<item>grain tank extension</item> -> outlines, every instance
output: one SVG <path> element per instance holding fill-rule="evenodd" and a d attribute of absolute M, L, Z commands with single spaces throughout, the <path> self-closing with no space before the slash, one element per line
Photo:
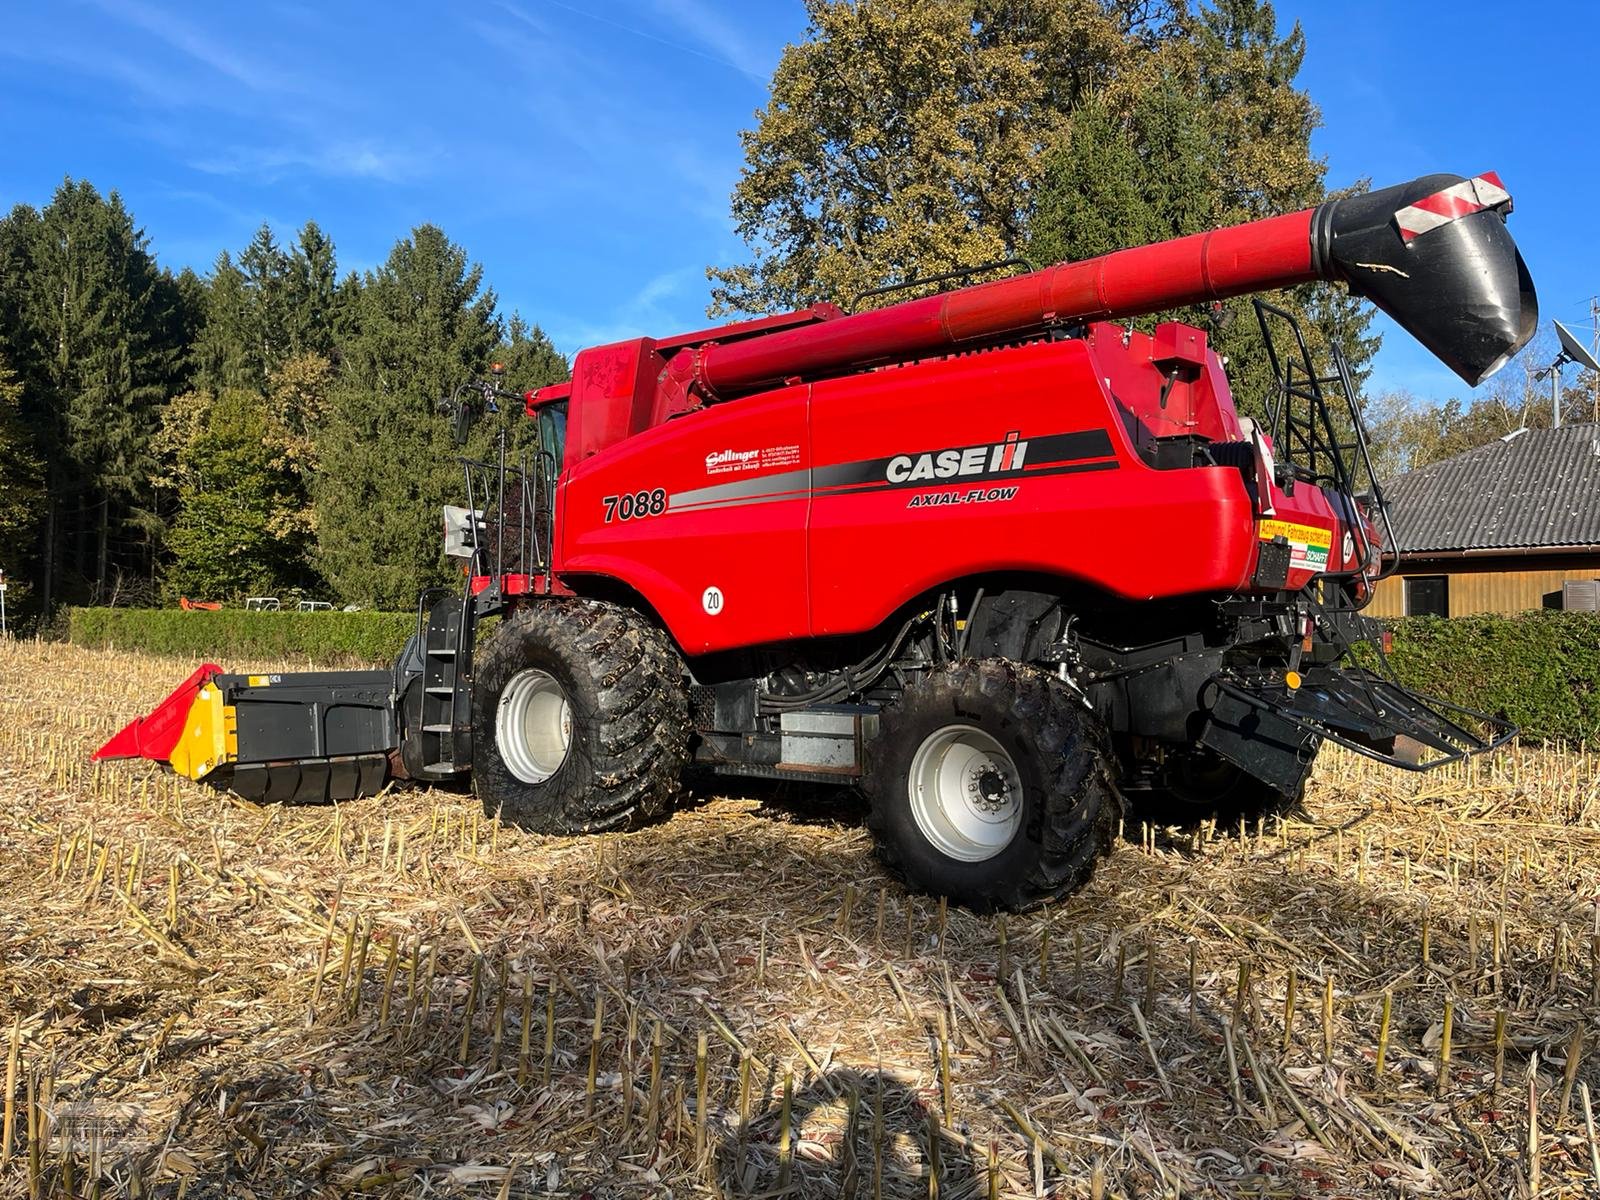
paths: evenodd
<path fill-rule="evenodd" d="M 1512 200 L 1496 176 L 1436 175 L 1293 213 L 847 314 L 829 304 L 661 339 L 637 338 L 580 352 L 570 382 L 515 396 L 494 378 L 458 392 L 451 409 L 462 423 L 484 407 L 515 400 L 538 425 L 538 451 L 517 462 L 464 463 L 465 505 L 446 511 L 446 547 L 464 566 L 460 592 L 420 598 L 417 631 L 391 671 L 242 677 L 203 667 L 150 716 L 118 733 L 96 757 L 145 756 L 257 800 L 316 801 L 374 794 L 389 779 L 470 780 L 487 809 L 534 830 L 569 834 L 624 826 L 664 812 L 687 774 L 748 776 L 858 787 L 885 862 L 913 885 L 980 907 L 1030 907 L 1078 887 L 1110 843 L 1124 804 L 1173 820 L 1238 819 L 1295 802 L 1319 747 L 1330 740 L 1404 769 L 1424 769 L 1496 747 L 1514 732 L 1505 722 L 1408 691 L 1388 671 L 1377 626 L 1359 612 L 1394 559 L 1387 515 L 1343 359 L 1317 363 L 1290 314 L 1258 298 L 1255 308 L 1275 386 L 1239 406 L 1204 329 L 1171 321 L 1140 331 L 1132 320 L 1175 307 L 1325 279 L 1375 302 L 1470 385 L 1490 376 L 1526 343 L 1538 322 L 1534 289 L 1505 222 Z M 479 644 L 478 623 L 502 618 Z"/>

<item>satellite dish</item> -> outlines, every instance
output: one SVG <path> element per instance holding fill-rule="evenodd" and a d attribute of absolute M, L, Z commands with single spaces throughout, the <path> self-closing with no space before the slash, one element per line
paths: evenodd
<path fill-rule="evenodd" d="M 1585 370 L 1600 372 L 1600 363 L 1591 352 L 1565 325 L 1558 321 L 1553 321 L 1560 343 L 1563 357 L 1567 360 L 1575 363 Z"/>

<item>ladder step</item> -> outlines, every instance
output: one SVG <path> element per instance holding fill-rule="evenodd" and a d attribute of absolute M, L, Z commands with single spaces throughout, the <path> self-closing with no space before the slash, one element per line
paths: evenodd
<path fill-rule="evenodd" d="M 452 774 L 464 769 L 451 762 L 430 763 L 423 767 L 423 772 L 430 775 L 437 774 Z"/>
<path fill-rule="evenodd" d="M 454 694 L 455 688 L 449 685 L 431 685 L 424 688 L 425 693 L 431 695 L 438 695 L 449 696 Z"/>
<path fill-rule="evenodd" d="M 456 650 L 452 648 L 430 648 L 426 651 L 428 655 L 433 657 L 448 658 L 452 658 L 456 657 Z"/>
<path fill-rule="evenodd" d="M 427 724 L 422 726 L 422 731 L 426 733 L 448 733 L 453 732 L 454 726 L 448 723 L 440 724 Z"/>

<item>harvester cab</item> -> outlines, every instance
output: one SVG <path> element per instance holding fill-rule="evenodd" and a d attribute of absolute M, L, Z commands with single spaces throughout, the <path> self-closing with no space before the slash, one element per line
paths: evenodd
<path fill-rule="evenodd" d="M 1472 385 L 1525 345 L 1538 319 L 1532 283 L 1505 225 L 1511 199 L 1496 176 L 1437 175 L 1295 213 L 891 302 L 849 314 L 829 303 L 665 338 L 636 338 L 579 352 L 569 381 L 516 397 L 495 378 L 459 389 L 446 409 L 463 442 L 474 418 L 519 399 L 538 436 L 463 465 L 464 503 L 447 512 L 446 535 L 463 581 L 419 598 L 416 632 L 390 671 L 246 677 L 203 668 L 155 712 L 109 741 L 98 757 L 141 755 L 258 799 L 339 799 L 375 793 L 386 778 L 470 779 L 487 810 L 533 830 L 569 834 L 626 826 L 665 811 L 688 772 L 856 786 L 885 862 L 912 885 L 978 907 L 1028 907 L 1072 891 L 1109 847 L 1124 803 L 1171 821 L 1232 820 L 1296 803 L 1320 746 L 1330 740 L 1403 768 L 1423 769 L 1493 748 L 1514 732 L 1504 721 L 1413 693 L 1388 671 L 1379 628 L 1360 613 L 1396 548 L 1348 368 L 1336 351 L 1322 364 L 1287 310 L 1257 301 L 1274 392 L 1245 417 L 1203 328 L 1141 319 L 1168 310 L 1322 279 L 1372 300 Z"/>

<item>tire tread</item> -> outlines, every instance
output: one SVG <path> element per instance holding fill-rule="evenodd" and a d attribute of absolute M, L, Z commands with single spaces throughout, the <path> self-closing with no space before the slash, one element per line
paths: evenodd
<path fill-rule="evenodd" d="M 960 714 L 963 696 L 979 695 L 998 705 L 1012 720 L 1031 729 L 1047 782 L 1042 798 L 1039 847 L 1025 871 L 1015 876 L 991 878 L 980 893 L 953 897 L 973 907 L 1022 911 L 1054 901 L 1086 885 L 1100 857 L 1110 852 L 1121 813 L 1108 742 L 1102 726 L 1063 686 L 1045 672 L 1000 658 L 958 662 L 909 687 L 901 702 L 884 711 L 863 784 L 870 805 L 868 823 L 887 869 L 914 888 L 938 890 L 940 881 L 915 877 L 899 840 L 897 809 L 909 803 L 902 772 L 874 769 L 894 746 L 902 743 L 925 706 L 950 704 L 953 714 Z"/>
<path fill-rule="evenodd" d="M 671 806 L 687 756 L 689 725 L 680 658 L 666 635 L 635 610 L 597 600 L 544 600 L 525 606 L 498 629 L 482 652 L 479 674 L 493 677 L 519 668 L 528 643 L 541 643 L 561 658 L 570 670 L 583 672 L 596 697 L 585 778 L 557 776 L 543 785 L 526 785 L 511 775 L 495 755 L 474 773 L 486 808 L 497 807 L 513 822 L 542 833 L 576 834 L 623 828 L 657 818 Z M 492 739 L 499 688 L 475 697 L 474 719 L 481 743 Z"/>

